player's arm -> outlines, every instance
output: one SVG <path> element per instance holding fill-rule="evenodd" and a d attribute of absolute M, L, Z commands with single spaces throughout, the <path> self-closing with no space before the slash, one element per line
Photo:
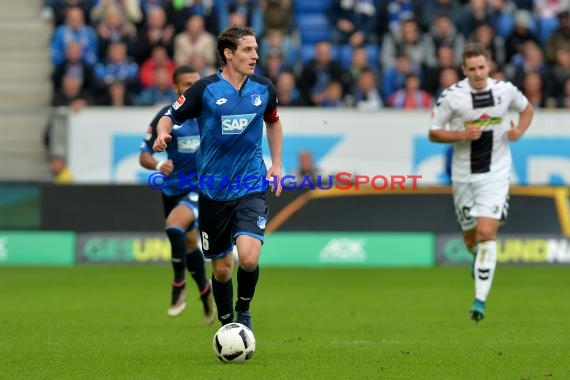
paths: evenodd
<path fill-rule="evenodd" d="M 524 134 L 530 125 L 534 114 L 534 110 L 529 101 L 527 105 L 519 114 L 519 120 L 517 126 L 511 120 L 511 128 L 507 131 L 507 136 L 510 141 L 518 141 Z"/>
<path fill-rule="evenodd" d="M 172 137 L 170 134 L 172 130 L 173 126 L 173 122 L 171 117 L 165 115 L 161 117 L 157 125 L 157 136 L 154 142 L 153 147 L 154 151 L 161 152 L 165 150 L 167 146 L 167 144 L 171 141 Z"/>
<path fill-rule="evenodd" d="M 466 126 L 465 129 L 458 131 L 453 131 L 444 128 L 451 120 L 454 114 L 454 110 L 450 103 L 450 96 L 444 91 L 437 101 L 435 106 L 432 111 L 430 128 L 428 136 L 430 141 L 440 143 L 452 143 L 470 140 L 476 140 L 480 138 L 482 132 L 479 126 L 473 125 Z"/>
<path fill-rule="evenodd" d="M 153 145 L 153 149 L 158 152 L 164 151 L 172 138 L 170 134 L 174 124 L 181 125 L 187 120 L 193 118 L 198 117 L 201 111 L 202 105 L 202 97 L 207 83 L 199 80 L 195 85 L 191 86 L 188 90 L 175 101 L 159 120 L 157 126 L 157 136 Z"/>
<path fill-rule="evenodd" d="M 282 123 L 279 121 L 272 123 L 266 123 L 266 127 L 268 142 L 272 163 L 267 175 L 271 180 L 274 185 L 273 190 L 276 196 L 280 195 L 282 190 L 280 184 L 282 176 L 282 144 L 283 140 L 282 135 Z"/>
<path fill-rule="evenodd" d="M 267 175 L 273 185 L 273 190 L 276 196 L 280 195 L 282 190 L 280 184 L 282 176 L 282 126 L 279 120 L 273 123 L 266 123 L 266 126 L 268 142 L 272 163 Z"/>
<path fill-rule="evenodd" d="M 482 133 L 480 126 L 468 125 L 464 130 L 460 131 L 453 131 L 441 129 L 431 129 L 429 132 L 429 137 L 430 141 L 440 143 L 451 143 L 472 140 L 476 140 L 480 138 Z"/>
<path fill-rule="evenodd" d="M 171 174 L 174 168 L 172 160 L 169 159 L 165 161 L 160 161 L 155 159 L 151 153 L 147 151 L 141 151 L 139 158 L 139 162 L 141 166 L 147 169 L 152 170 L 160 171 L 168 175 Z"/>
<path fill-rule="evenodd" d="M 158 112 L 148 126 L 143 140 L 140 146 L 139 164 L 146 169 L 160 171 L 168 175 L 172 172 L 173 169 L 172 160 L 162 161 L 156 160 L 153 155 L 154 154 L 153 145 L 157 137 L 157 132 L 156 127 L 161 117 L 167 109 L 167 106 Z"/>
<path fill-rule="evenodd" d="M 174 168 L 172 160 L 160 161 L 156 160 L 153 155 L 154 151 L 153 148 L 153 144 L 156 138 L 156 129 L 151 126 L 156 124 L 156 118 L 151 125 L 147 129 L 147 133 L 140 147 L 139 164 L 146 169 L 160 171 L 170 176 Z"/>
<path fill-rule="evenodd" d="M 273 185 L 272 189 L 277 197 L 280 195 L 282 190 L 280 182 L 283 174 L 282 171 L 282 150 L 283 142 L 282 125 L 279 116 L 277 105 L 277 101 L 272 84 L 270 87 L 270 101 L 264 115 L 264 119 L 266 126 L 266 130 L 272 163 L 267 175 Z"/>

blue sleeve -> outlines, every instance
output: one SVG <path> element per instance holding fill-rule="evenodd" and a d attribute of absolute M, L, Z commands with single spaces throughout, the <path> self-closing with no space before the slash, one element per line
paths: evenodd
<path fill-rule="evenodd" d="M 165 116 L 169 116 L 175 124 L 182 125 L 186 120 L 196 118 L 199 116 L 202 110 L 203 102 L 203 97 L 208 83 L 202 79 L 197 82 L 187 90 L 176 100 L 165 114 Z"/>

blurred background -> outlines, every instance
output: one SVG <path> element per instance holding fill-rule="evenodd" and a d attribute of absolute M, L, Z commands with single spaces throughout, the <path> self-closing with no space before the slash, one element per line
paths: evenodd
<path fill-rule="evenodd" d="M 333 176 L 340 172 L 370 176 L 421 175 L 417 188 L 377 190 L 366 186 L 351 190 L 287 191 L 278 200 L 271 196 L 267 242 L 261 262 L 276 266 L 408 266 L 465 265 L 471 261 L 463 248 L 452 205 L 447 164 L 448 145 L 430 143 L 427 136 L 431 106 L 442 90 L 463 77 L 460 69 L 462 48 L 467 41 L 482 41 L 492 52 L 492 77 L 512 81 L 536 107 L 536 116 L 524 139 L 511 145 L 514 159 L 510 214 L 499 238 L 499 262 L 514 264 L 557 264 L 570 262 L 569 184 L 570 179 L 570 26 L 568 1 L 498 0 L 250 0 L 27 0 L 0 3 L 0 81 L 0 134 L 0 265 L 27 264 L 72 265 L 79 263 L 168 263 L 171 249 L 164 235 L 160 193 L 147 187 L 149 172 L 138 165 L 139 145 L 156 111 L 177 98 L 171 87 L 171 72 L 180 64 L 190 64 L 207 76 L 219 67 L 214 45 L 218 33 L 230 24 L 245 24 L 257 29 L 260 58 L 256 71 L 275 82 L 284 129 L 284 174 Z"/>

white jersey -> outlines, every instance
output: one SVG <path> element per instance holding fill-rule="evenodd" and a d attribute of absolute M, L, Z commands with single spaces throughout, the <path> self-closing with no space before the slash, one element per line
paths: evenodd
<path fill-rule="evenodd" d="M 509 178 L 512 160 L 506 132 L 510 129 L 509 111 L 519 113 L 525 109 L 528 103 L 527 98 L 510 82 L 488 79 L 486 89 L 479 91 L 472 89 L 466 78 L 446 89 L 438 99 L 431 115 L 431 130 L 447 129 L 453 131 L 460 131 L 470 124 L 481 126 L 483 132 L 480 139 L 472 141 L 461 141 L 453 144 L 452 172 L 452 180 L 459 182 L 470 182 L 495 178 Z"/>

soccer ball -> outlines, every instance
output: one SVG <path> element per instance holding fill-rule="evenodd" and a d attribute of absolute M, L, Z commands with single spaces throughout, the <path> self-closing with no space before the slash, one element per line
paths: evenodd
<path fill-rule="evenodd" d="M 238 323 L 230 323 L 221 327 L 214 336 L 213 341 L 213 348 L 216 355 L 221 361 L 225 363 L 244 362 L 250 359 L 253 355 L 256 347 L 255 338 L 252 331 L 245 325 Z"/>

